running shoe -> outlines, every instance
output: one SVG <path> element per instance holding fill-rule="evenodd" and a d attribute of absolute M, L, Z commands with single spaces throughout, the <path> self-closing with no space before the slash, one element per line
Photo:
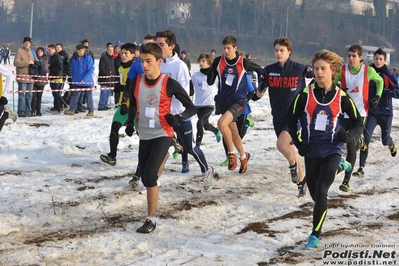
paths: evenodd
<path fill-rule="evenodd" d="M 228 164 L 229 160 L 227 157 L 226 160 L 221 163 L 220 162 L 220 166 L 227 166 Z"/>
<path fill-rule="evenodd" d="M 237 165 L 237 159 L 235 154 L 229 154 L 228 157 L 228 170 L 230 170 L 231 171 L 236 169 Z"/>
<path fill-rule="evenodd" d="M 292 181 L 293 183 L 297 183 L 299 180 L 299 178 L 297 170 L 297 161 L 295 161 L 295 164 L 291 166 L 289 166 L 289 167 L 291 174 Z"/>
<path fill-rule="evenodd" d="M 343 191 L 344 192 L 348 192 L 349 190 L 349 180 L 345 179 L 344 179 L 343 183 L 339 186 L 339 190 Z"/>
<path fill-rule="evenodd" d="M 339 172 L 343 171 L 348 172 L 352 169 L 352 168 L 351 164 L 347 161 L 346 162 L 345 158 L 341 157 L 339 165 L 339 167 L 341 170 Z"/>
<path fill-rule="evenodd" d="M 250 128 L 254 127 L 254 122 L 250 116 L 247 116 L 248 123 L 249 127 L 252 127 Z"/>
<path fill-rule="evenodd" d="M 148 234 L 155 230 L 156 226 L 156 224 L 152 223 L 152 221 L 148 219 L 146 219 L 146 220 L 142 227 L 138 228 L 137 231 L 139 233 Z"/>
<path fill-rule="evenodd" d="M 246 152 L 245 151 L 246 156 L 245 159 L 240 159 L 241 166 L 240 164 L 240 166 L 239 173 L 245 173 L 247 169 L 247 164 L 250 158 L 250 153 Z"/>
<path fill-rule="evenodd" d="M 14 111 L 7 106 L 4 107 L 4 112 L 7 112 L 9 114 L 9 118 L 13 120 L 15 122 L 17 120 L 18 116 Z"/>
<path fill-rule="evenodd" d="M 359 178 L 363 178 L 364 176 L 364 172 L 362 167 L 360 167 L 357 171 L 352 173 L 353 176 L 357 176 Z"/>
<path fill-rule="evenodd" d="M 367 147 L 365 143 L 364 138 L 362 135 L 359 139 L 359 149 L 364 152 L 365 151 L 367 150 Z"/>
<path fill-rule="evenodd" d="M 114 166 L 116 165 L 116 158 L 112 156 L 108 155 L 110 154 L 104 155 L 104 154 L 100 156 L 100 158 L 102 161 L 111 165 Z"/>
<path fill-rule="evenodd" d="M 215 133 L 216 141 L 219 143 L 221 140 L 221 136 L 222 138 L 220 130 L 217 128 L 215 129 L 217 129 L 217 133 Z"/>
<path fill-rule="evenodd" d="M 307 184 L 306 181 L 306 176 L 302 181 L 297 183 L 298 191 L 298 198 L 303 197 L 306 195 Z"/>
<path fill-rule="evenodd" d="M 316 249 L 318 248 L 320 243 L 320 239 L 314 235 L 310 235 L 308 242 L 305 248 L 308 249 Z"/>
<path fill-rule="evenodd" d="M 140 190 L 139 189 L 139 182 L 140 178 L 135 175 L 134 175 L 132 179 L 129 181 L 129 185 L 136 191 Z"/>
<path fill-rule="evenodd" d="M 388 146 L 389 149 L 392 157 L 395 157 L 397 152 L 397 149 L 394 142 L 393 141 L 393 145 L 392 146 Z"/>
<path fill-rule="evenodd" d="M 185 173 L 189 173 L 189 162 L 182 162 L 182 171 L 180 172 Z"/>
<path fill-rule="evenodd" d="M 211 190 L 211 189 L 213 186 L 213 182 L 214 170 L 212 166 L 209 166 L 208 170 L 204 173 L 203 174 L 203 178 L 204 190 L 207 191 Z"/>

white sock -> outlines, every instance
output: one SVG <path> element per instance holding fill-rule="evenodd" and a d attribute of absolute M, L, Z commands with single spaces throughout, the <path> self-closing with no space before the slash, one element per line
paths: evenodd
<path fill-rule="evenodd" d="M 146 216 L 146 220 L 149 219 L 147 220 L 151 220 L 153 224 L 156 224 L 156 217 L 154 216 Z"/>
<path fill-rule="evenodd" d="M 240 154 L 240 160 L 242 160 L 246 159 L 246 153 L 244 151 L 244 156 L 241 156 Z"/>

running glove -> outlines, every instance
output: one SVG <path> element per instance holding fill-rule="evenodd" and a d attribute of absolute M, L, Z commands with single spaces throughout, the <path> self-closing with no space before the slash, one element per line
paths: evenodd
<path fill-rule="evenodd" d="M 166 114 L 164 117 L 170 126 L 174 127 L 175 126 L 181 123 L 183 119 L 182 116 L 178 115 Z"/>
<path fill-rule="evenodd" d="M 132 121 L 128 121 L 126 125 L 125 133 L 130 137 L 132 136 L 135 131 L 133 122 Z"/>

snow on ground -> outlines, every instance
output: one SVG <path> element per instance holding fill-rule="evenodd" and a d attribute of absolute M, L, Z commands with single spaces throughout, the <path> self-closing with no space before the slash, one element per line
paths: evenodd
<path fill-rule="evenodd" d="M 216 174 L 214 188 L 206 194 L 202 189 L 200 168 L 190 156 L 190 173 L 182 175 L 180 159 L 168 159 L 161 181 L 157 228 L 152 234 L 142 235 L 135 232 L 141 225 L 146 214 L 146 196 L 132 190 L 127 184 L 136 169 L 138 136 L 126 137 L 122 128 L 116 167 L 100 162 L 99 155 L 109 151 L 108 135 L 114 110 L 100 112 L 95 109 L 95 116 L 89 119 L 82 113 L 71 117 L 63 114 L 53 115 L 49 110 L 52 106 L 52 95 L 48 92 L 43 95 L 43 117 L 19 118 L 15 124 L 9 119 L 0 136 L 0 265 L 328 265 L 334 261 L 343 265 L 397 265 L 398 261 L 393 251 L 398 251 L 399 241 L 398 221 L 399 217 L 398 157 L 392 158 L 387 148 L 381 145 L 378 128 L 371 144 L 365 179 L 352 178 L 350 193 L 345 193 L 338 190 L 344 174 L 338 175 L 329 192 L 329 211 L 323 228 L 322 241 L 318 251 L 303 250 L 311 230 L 313 202 L 310 197 L 297 198 L 297 186 L 291 183 L 287 162 L 276 149 L 268 97 L 251 104 L 255 126 L 249 129 L 243 143 L 251 156 L 247 173 L 230 172 L 219 164 L 225 159 L 222 146 L 209 131 L 205 135 L 202 147 L 209 164 L 214 166 Z M 399 121 L 394 118 L 393 137 L 399 140 Z M 94 102 L 97 107 L 99 91 L 94 91 Z M 388 252 L 389 258 L 383 257 L 379 251 Z M 217 116 L 211 116 L 211 122 L 216 125 Z M 348 258 L 348 251 L 359 256 Z M 394 117 L 399 117 L 397 106 Z M 194 71 L 198 70 L 198 65 L 193 65 Z M 368 256 L 359 255 L 362 250 Z"/>

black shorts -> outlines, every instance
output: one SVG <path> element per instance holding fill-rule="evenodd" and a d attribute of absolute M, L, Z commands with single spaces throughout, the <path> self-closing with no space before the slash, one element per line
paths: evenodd
<path fill-rule="evenodd" d="M 233 122 L 236 122 L 238 117 L 241 115 L 245 108 L 247 103 L 246 101 L 242 102 L 235 103 L 229 106 L 224 105 L 220 104 L 220 111 L 222 115 L 227 111 L 229 111 L 232 113 L 233 117 Z"/>

